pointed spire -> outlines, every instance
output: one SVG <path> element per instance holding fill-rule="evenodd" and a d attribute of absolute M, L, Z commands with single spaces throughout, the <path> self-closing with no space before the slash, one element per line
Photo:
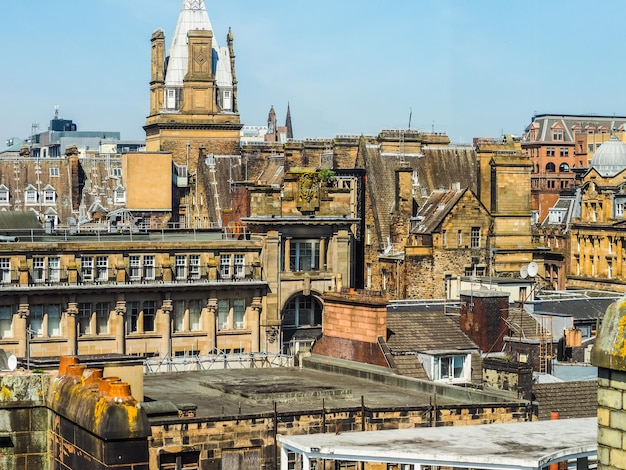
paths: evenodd
<path fill-rule="evenodd" d="M 288 101 L 287 113 L 286 116 L 285 126 L 287 130 L 286 135 L 287 139 L 293 139 L 292 120 L 291 122 L 290 105 Z"/>
<path fill-rule="evenodd" d="M 166 87 L 183 87 L 183 80 L 188 68 L 188 49 L 187 38 L 189 30 L 206 30 L 213 31 L 211 23 L 206 9 L 204 0 L 183 0 L 182 4 L 182 8 L 176 25 L 175 32 L 170 45 L 167 64 L 166 80 Z M 213 48 L 217 50 L 217 41 L 213 37 Z"/>

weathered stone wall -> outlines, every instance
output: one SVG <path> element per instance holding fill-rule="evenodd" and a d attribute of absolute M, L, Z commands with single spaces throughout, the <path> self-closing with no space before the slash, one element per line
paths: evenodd
<path fill-rule="evenodd" d="M 17 469 L 47 469 L 49 452 L 47 436 L 51 414 L 45 405 L 45 398 L 49 384 L 49 376 L 45 374 L 33 374 L 29 372 L 15 373 L 0 374 L 0 468 L 8 470 Z"/>
<path fill-rule="evenodd" d="M 236 454 L 239 459 L 253 459 L 259 468 L 274 468 L 278 454 L 275 444 L 275 435 L 297 435 L 315 433 L 335 433 L 365 430 L 377 430 L 435 426 L 450 426 L 527 421 L 535 419 L 535 409 L 530 405 L 515 403 L 507 406 L 494 404 L 458 406 L 437 406 L 436 399 L 432 406 L 418 407 L 405 406 L 392 408 L 376 408 L 367 403 L 361 408 L 325 409 L 309 410 L 300 412 L 282 412 L 278 404 L 276 414 L 229 416 L 217 419 L 191 418 L 187 421 L 177 420 L 152 421 L 152 437 L 150 441 L 150 468 L 156 468 L 160 454 L 174 450 L 179 453 L 194 452 L 199 456 L 200 468 L 207 470 L 219 470 L 224 467 L 224 459 L 232 459 Z"/>

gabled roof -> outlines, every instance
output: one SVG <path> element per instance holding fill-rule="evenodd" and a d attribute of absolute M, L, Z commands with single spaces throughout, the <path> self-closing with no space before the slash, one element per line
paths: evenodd
<path fill-rule="evenodd" d="M 461 198 L 467 193 L 471 195 L 481 207 L 485 208 L 470 188 L 458 190 L 450 190 L 440 189 L 433 191 L 421 207 L 416 215 L 412 220 L 412 228 L 411 233 L 418 234 L 422 233 L 426 234 L 436 232 L 440 225 Z"/>
<path fill-rule="evenodd" d="M 387 343 L 393 354 L 415 352 L 429 353 L 440 352 L 468 351 L 478 350 L 477 345 L 461 331 L 457 320 L 445 315 L 442 311 L 425 311 L 397 312 L 387 309 L 387 322 L 388 336 Z"/>

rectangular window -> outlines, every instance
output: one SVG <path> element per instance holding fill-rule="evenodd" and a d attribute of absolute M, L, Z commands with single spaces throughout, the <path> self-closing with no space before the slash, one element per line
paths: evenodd
<path fill-rule="evenodd" d="M 55 204 L 56 194 L 54 190 L 45 190 L 44 193 L 44 203 L 47 204 Z"/>
<path fill-rule="evenodd" d="M 25 191 L 25 204 L 29 205 L 36 204 L 37 202 L 37 192 L 33 190 L 29 190 Z"/>
<path fill-rule="evenodd" d="M 546 156 L 549 157 L 554 157 L 556 151 L 554 147 L 546 147 Z"/>
<path fill-rule="evenodd" d="M 202 308 L 203 301 L 199 299 L 194 299 L 189 301 L 188 309 L 189 311 L 189 326 L 191 331 L 199 331 L 201 328 L 201 323 L 200 323 Z"/>
<path fill-rule="evenodd" d="M 144 279 L 149 280 L 155 280 L 155 257 L 152 255 L 147 255 L 143 257 L 143 269 Z"/>
<path fill-rule="evenodd" d="M 93 256 L 87 256 L 82 258 L 81 263 L 81 270 L 82 278 L 83 282 L 90 282 L 94 280 L 94 260 Z"/>
<path fill-rule="evenodd" d="M 95 304 L 96 322 L 96 334 L 101 335 L 109 333 L 108 325 L 110 313 L 110 306 L 108 302 L 99 302 Z"/>
<path fill-rule="evenodd" d="M 225 330 L 229 329 L 229 313 L 230 307 L 228 299 L 218 299 L 218 330 Z"/>
<path fill-rule="evenodd" d="M 563 157 L 568 157 L 569 155 L 569 148 L 565 148 L 561 147 L 560 150 L 560 156 Z"/>
<path fill-rule="evenodd" d="M 241 329 L 245 328 L 245 299 L 235 299 L 233 305 L 233 309 L 234 325 L 235 329 Z"/>
<path fill-rule="evenodd" d="M 108 281 L 108 256 L 97 256 L 96 261 L 97 277 L 98 281 Z"/>
<path fill-rule="evenodd" d="M 588 144 L 588 152 L 591 153 L 594 151 L 594 145 L 592 144 Z"/>
<path fill-rule="evenodd" d="M 459 230 L 457 232 L 457 246 L 462 246 L 462 232 L 463 231 Z"/>
<path fill-rule="evenodd" d="M 52 177 L 59 177 L 60 175 L 59 168 L 57 167 L 51 167 L 49 170 L 49 176 Z"/>
<path fill-rule="evenodd" d="M 12 310 L 13 310 L 11 306 L 0 306 L 0 338 L 12 338 L 12 315 L 13 317 Z"/>
<path fill-rule="evenodd" d="M 79 336 L 87 335 L 91 335 L 90 323 L 91 325 L 91 319 L 93 312 L 92 303 L 78 303 L 78 315 L 77 319 L 79 334 Z"/>
<path fill-rule="evenodd" d="M 294 271 L 310 271 L 319 269 L 319 240 L 292 240 L 290 246 L 290 269 Z"/>
<path fill-rule="evenodd" d="M 245 277 L 245 256 L 242 254 L 235 254 L 234 257 L 234 276 L 238 278 L 242 278 Z"/>
<path fill-rule="evenodd" d="M 0 257 L 0 283 L 11 283 L 11 261 L 9 257 Z"/>
<path fill-rule="evenodd" d="M 472 227 L 471 230 L 471 247 L 474 248 L 479 248 L 480 246 L 481 231 L 480 227 Z"/>
<path fill-rule="evenodd" d="M 176 255 L 175 261 L 176 275 L 176 280 L 187 280 L 187 257 L 184 255 Z"/>
<path fill-rule="evenodd" d="M 445 247 L 447 246 L 447 232 L 446 230 L 442 230 L 442 246 Z"/>
<path fill-rule="evenodd" d="M 173 303 L 172 319 L 173 327 L 175 332 L 179 332 L 184 331 L 184 327 L 185 305 L 185 300 L 174 300 Z"/>
<path fill-rule="evenodd" d="M 39 283 L 45 281 L 45 261 L 44 257 L 33 257 L 33 281 Z"/>
<path fill-rule="evenodd" d="M 143 332 L 150 332 L 154 331 L 155 327 L 156 302 L 156 301 L 143 301 Z"/>
<path fill-rule="evenodd" d="M 9 204 L 9 191 L 5 190 L 1 190 L 0 193 L 0 204 L 4 205 Z"/>
<path fill-rule="evenodd" d="M 443 380 L 464 379 L 464 368 L 465 356 L 443 356 L 435 359 L 435 380 Z"/>
<path fill-rule="evenodd" d="M 189 277 L 192 279 L 199 279 L 200 277 L 200 255 L 190 255 L 189 258 Z"/>
<path fill-rule="evenodd" d="M 368 263 L 366 267 L 366 273 L 367 271 L 366 278 L 367 276 L 366 283 L 366 288 L 371 289 L 372 285 L 372 267 L 371 263 Z"/>
<path fill-rule="evenodd" d="M 61 336 L 61 305 L 57 304 L 51 304 L 47 306 L 47 322 L 48 336 L 53 337 L 57 337 Z"/>
<path fill-rule="evenodd" d="M 37 336 L 43 336 L 43 320 L 44 312 L 43 305 L 29 305 L 29 311 L 28 320 L 30 329 L 32 335 Z"/>
<path fill-rule="evenodd" d="M 229 255 L 221 255 L 220 258 L 220 275 L 222 279 L 230 279 L 231 277 L 231 256 Z"/>
<path fill-rule="evenodd" d="M 52 257 L 48 259 L 48 280 L 51 282 L 60 282 L 60 257 Z"/>
<path fill-rule="evenodd" d="M 136 255 L 130 255 L 129 258 L 129 276 L 132 281 L 141 280 L 141 263 L 140 256 Z"/>
<path fill-rule="evenodd" d="M 126 304 L 127 313 L 129 321 L 127 328 L 128 328 L 128 333 L 139 333 L 139 325 L 140 301 L 127 301 Z"/>

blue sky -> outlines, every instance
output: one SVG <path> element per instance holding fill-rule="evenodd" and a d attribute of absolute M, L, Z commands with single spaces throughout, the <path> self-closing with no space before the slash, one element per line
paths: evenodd
<path fill-rule="evenodd" d="M 534 113 L 626 115 L 626 95 L 619 89 L 626 65 L 622 56 L 626 18 L 626 2 L 615 0 L 596 2 L 569 0 L 484 1 L 476 0 L 315 0 L 205 0 L 218 42 L 224 46 L 229 25 L 234 34 L 241 120 L 246 125 L 265 125 L 270 105 L 274 106 L 281 123 L 290 102 L 295 138 L 327 138 L 342 134 L 376 134 L 383 129 L 407 128 L 411 114 L 411 128 L 447 132 L 453 142 L 471 142 L 472 137 L 522 133 Z M 0 39 L 2 63 L 0 77 L 0 148 L 8 137 L 28 137 L 34 122 L 44 131 L 59 104 L 61 117 L 76 121 L 80 130 L 120 131 L 123 139 L 141 139 L 148 108 L 150 37 L 155 28 L 163 29 L 170 44 L 182 0 L 3 0 L 0 6 Z"/>

